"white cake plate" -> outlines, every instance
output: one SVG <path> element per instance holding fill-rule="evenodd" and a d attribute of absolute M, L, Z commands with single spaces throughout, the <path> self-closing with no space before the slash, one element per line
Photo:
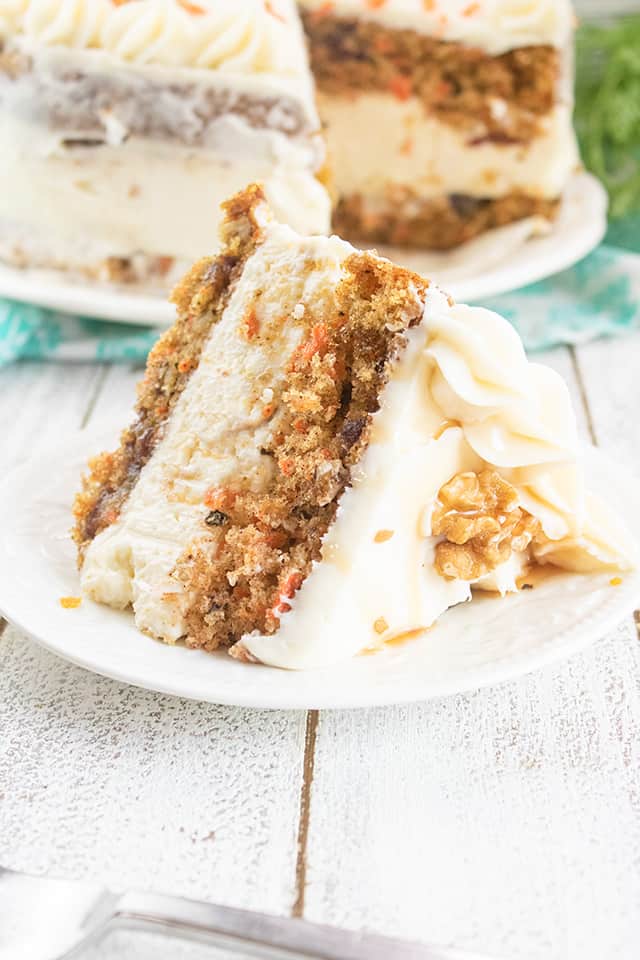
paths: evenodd
<path fill-rule="evenodd" d="M 295 672 L 237 662 L 224 653 L 210 654 L 161 644 L 136 631 L 131 613 L 115 611 L 84 599 L 77 609 L 63 609 L 59 598 L 80 595 L 74 548 L 69 536 L 71 501 L 88 454 L 101 448 L 106 438 L 82 435 L 65 449 L 56 449 L 55 460 L 46 456 L 19 466 L 0 486 L 0 607 L 5 616 L 49 650 L 91 671 L 151 690 L 211 702 L 262 708 L 330 708 L 361 707 L 423 700 L 503 682 L 576 653 L 614 627 L 635 607 L 640 591 L 640 573 L 629 574 L 617 585 L 610 575 L 553 575 L 529 590 L 504 599 L 482 596 L 447 612 L 433 629 L 414 641 L 370 656 L 360 656 L 329 669 Z M 614 503 L 625 503 L 625 515 L 633 520 L 635 534 L 640 537 L 640 485 L 592 447 L 583 451 L 592 487 Z M 52 472 L 51 462 L 62 465 Z"/>
<path fill-rule="evenodd" d="M 591 175 L 582 173 L 575 176 L 567 189 L 559 217 L 551 229 L 545 221 L 534 218 L 493 231 L 448 254 L 410 252 L 401 248 L 384 248 L 379 251 L 397 262 L 433 279 L 460 302 L 479 300 L 510 291 L 544 278 L 571 266 L 585 256 L 600 243 L 606 230 L 607 196 L 601 184 Z M 73 314 L 137 324 L 166 326 L 174 320 L 174 309 L 165 296 L 131 292 L 125 289 L 71 281 L 59 273 L 16 269 L 0 265 L 0 295 Z"/>

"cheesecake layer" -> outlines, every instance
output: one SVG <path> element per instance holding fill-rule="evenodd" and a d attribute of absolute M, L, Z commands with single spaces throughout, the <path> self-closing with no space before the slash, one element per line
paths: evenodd
<path fill-rule="evenodd" d="M 251 182 L 262 182 L 279 219 L 306 233 L 328 233 L 331 201 L 322 183 L 325 155 L 300 21 L 293 0 L 185 3 L 174 0 L 143 0 L 119 5 L 106 0 L 23 1 L 0 5 L 0 176 L 13 187 L 0 199 L 0 257 L 18 266 L 51 267 L 120 282 L 147 282 L 166 289 L 199 257 L 216 249 L 220 203 Z"/>
<path fill-rule="evenodd" d="M 314 138 L 290 137 L 278 130 L 254 128 L 237 115 L 222 116 L 209 126 L 206 147 L 185 146 L 177 142 L 126 135 L 121 143 L 87 139 L 84 133 L 53 132 L 8 110 L 0 111 L 0 178 L 13 186 L 0 196 L 0 257 L 17 265 L 56 267 L 120 280 L 136 279 L 136 264 L 142 260 L 150 269 L 159 259 L 165 270 L 154 278 L 164 285 L 183 274 L 189 263 L 216 246 L 221 202 L 254 179 L 261 180 L 279 218 L 308 233 L 328 231 L 330 212 L 328 193 L 316 177 L 319 160 L 318 144 Z"/>
<path fill-rule="evenodd" d="M 461 194 L 483 198 L 494 198 L 514 193 L 523 193 L 542 198 L 558 198 L 578 162 L 577 146 L 571 123 L 571 109 L 558 104 L 542 122 L 538 136 L 530 141 L 493 139 L 480 122 L 474 131 L 455 130 L 425 110 L 419 100 L 412 98 L 402 103 L 384 93 L 368 93 L 354 98 L 319 95 L 319 107 L 325 125 L 329 151 L 335 170 L 335 188 L 339 195 L 362 194 L 382 200 L 394 183 L 409 185 L 415 195 L 429 199 L 450 194 Z"/>

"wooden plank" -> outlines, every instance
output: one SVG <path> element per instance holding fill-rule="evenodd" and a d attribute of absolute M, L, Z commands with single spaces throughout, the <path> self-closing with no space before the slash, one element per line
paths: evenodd
<path fill-rule="evenodd" d="M 303 713 L 236 710 L 163 697 L 100 678 L 57 659 L 9 626 L 0 637 L 0 862 L 9 867 L 64 876 L 98 878 L 117 889 L 133 887 L 163 890 L 288 915 L 296 897 L 297 837 L 306 721 Z M 86 424 L 89 429 L 106 420 L 113 425 L 113 439 L 129 416 L 139 369 L 49 365 L 16 366 L 0 374 L 3 465 L 59 440 Z"/>
<path fill-rule="evenodd" d="M 583 346 L 576 349 L 577 368 L 587 391 L 595 433 L 600 447 L 622 464 L 632 468 L 640 477 L 640 332 L 619 339 L 605 340 Z"/>
<path fill-rule="evenodd" d="M 91 364 L 20 363 L 0 370 L 0 463 L 5 470 L 18 461 L 58 443 L 63 444 L 66 436 L 80 428 L 91 396 L 98 389 L 104 368 Z"/>
<path fill-rule="evenodd" d="M 0 674 L 0 863 L 17 869 L 99 879 L 117 889 L 129 887 L 162 890 L 277 913 L 288 913 L 295 896 L 296 837 L 304 735 L 304 714 L 224 708 L 157 695 L 92 675 L 43 651 L 9 627 L 0 641 L 3 668 Z"/>
<path fill-rule="evenodd" d="M 640 646 L 630 619 L 607 639 L 570 661 L 502 686 L 418 705 L 350 713 L 338 711 L 321 715 L 317 734 L 308 837 L 304 915 L 309 919 L 366 928 L 429 941 L 455 944 L 496 956 L 566 960 L 635 959 L 640 938 L 640 876 L 636 868 L 640 850 L 640 748 Z M 581 387 L 571 353 L 560 349 L 543 358 L 567 377 L 585 439 L 592 417 L 606 436 L 606 417 L 581 408 Z M 620 398 L 631 412 L 634 393 L 620 389 Z M 592 367 L 604 369 L 594 347 Z M 629 420 L 619 411 L 620 425 Z"/>

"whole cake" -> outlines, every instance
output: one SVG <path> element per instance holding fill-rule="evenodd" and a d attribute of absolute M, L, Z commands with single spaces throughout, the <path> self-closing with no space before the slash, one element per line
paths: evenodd
<path fill-rule="evenodd" d="M 533 216 L 552 219 L 565 186 L 579 161 L 572 125 L 573 50 L 573 13 L 568 0 L 300 0 L 333 168 L 338 202 L 334 223 L 337 232 L 356 240 L 441 249 L 454 247 L 488 229 Z"/>
<path fill-rule="evenodd" d="M 83 591 L 94 600 L 120 608 L 132 606 L 138 628 L 156 638 L 205 649 L 228 648 L 234 656 L 290 668 L 318 667 L 427 629 L 448 607 L 471 598 L 472 587 L 504 593 L 517 590 L 531 566 L 552 565 L 571 571 L 625 571 L 636 564 L 636 548 L 609 509 L 588 493 L 577 457 L 576 428 L 566 385 L 551 369 L 528 362 L 517 334 L 507 322 L 488 310 L 458 305 L 424 279 L 370 253 L 359 252 L 339 238 L 302 237 L 273 219 L 260 188 L 253 186 L 226 203 L 222 253 L 197 263 L 174 292 L 179 319 L 151 352 L 133 423 L 123 434 L 118 450 L 95 458 L 74 506 Z"/>
<path fill-rule="evenodd" d="M 320 179 L 325 160 L 302 30 L 294 0 L 0 0 L 0 258 L 16 266 L 54 267 L 104 279 L 167 285 L 216 244 L 219 203 L 250 182 L 260 180 L 278 217 L 304 232 L 328 232 L 330 199 Z"/>

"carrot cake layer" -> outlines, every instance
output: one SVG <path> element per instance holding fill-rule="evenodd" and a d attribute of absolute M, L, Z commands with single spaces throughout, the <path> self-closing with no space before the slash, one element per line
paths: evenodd
<path fill-rule="evenodd" d="M 568 0 L 515 3 L 511 0 L 429 0 L 334 0 L 300 0 L 318 89 L 318 107 L 325 128 L 338 205 L 335 224 L 347 237 L 366 242 L 401 243 L 408 246 L 447 249 L 498 225 L 534 216 L 552 219 L 569 180 L 579 163 L 572 123 L 572 10 Z M 461 222 L 455 199 L 459 197 L 480 202 Z"/>
<path fill-rule="evenodd" d="M 12 186 L 0 197 L 0 258 L 18 267 L 51 267 L 96 278 L 169 287 L 195 259 L 211 252 L 217 236 L 216 218 L 221 202 L 251 182 L 261 181 L 279 218 L 304 232 L 327 232 L 331 205 L 324 183 L 325 154 L 302 29 L 294 0 L 203 0 L 195 5 L 176 0 L 138 0 L 116 4 L 108 0 L 55 0 L 44 5 L 36 0 L 0 5 L 0 177 Z"/>
<path fill-rule="evenodd" d="M 377 23 L 364 20 L 347 20 L 313 10 L 302 17 L 310 43 L 311 61 L 318 90 L 333 96 L 345 96 L 374 91 L 389 93 L 401 102 L 416 96 L 428 112 L 453 127 L 474 131 L 480 122 L 494 141 L 528 142 L 538 133 L 538 119 L 553 110 L 561 68 L 561 52 L 550 46 L 517 48 L 495 57 L 481 49 L 445 41 L 410 30 L 391 30 Z"/>
<path fill-rule="evenodd" d="M 382 203 L 375 204 L 362 194 L 351 194 L 340 199 L 334 214 L 334 226 L 339 233 L 372 244 L 390 244 L 398 246 L 412 246 L 444 251 L 453 249 L 487 231 L 525 218 L 534 217 L 550 220 L 556 215 L 558 201 L 515 193 L 493 199 L 456 194 L 429 199 L 422 198 L 408 189 L 390 187 Z"/>
<path fill-rule="evenodd" d="M 142 386 L 135 426 L 124 434 L 120 449 L 95 460 L 75 507 L 83 591 L 95 601 L 133 610 L 138 628 L 155 638 L 210 650 L 227 647 L 235 657 L 293 668 L 320 666 L 425 630 L 450 606 L 470 598 L 472 589 L 513 592 L 531 565 L 550 564 L 569 570 L 626 570 L 636 563 L 635 547 L 608 508 L 587 493 L 576 454 L 577 434 L 567 389 L 555 372 L 528 362 L 514 328 L 490 311 L 458 305 L 427 281 L 372 254 L 360 253 L 339 238 L 303 237 L 273 219 L 260 189 L 251 188 L 227 205 L 222 254 L 195 267 L 175 292 L 180 318 L 155 351 Z M 132 442 L 147 420 L 151 439 L 131 452 Z"/>

